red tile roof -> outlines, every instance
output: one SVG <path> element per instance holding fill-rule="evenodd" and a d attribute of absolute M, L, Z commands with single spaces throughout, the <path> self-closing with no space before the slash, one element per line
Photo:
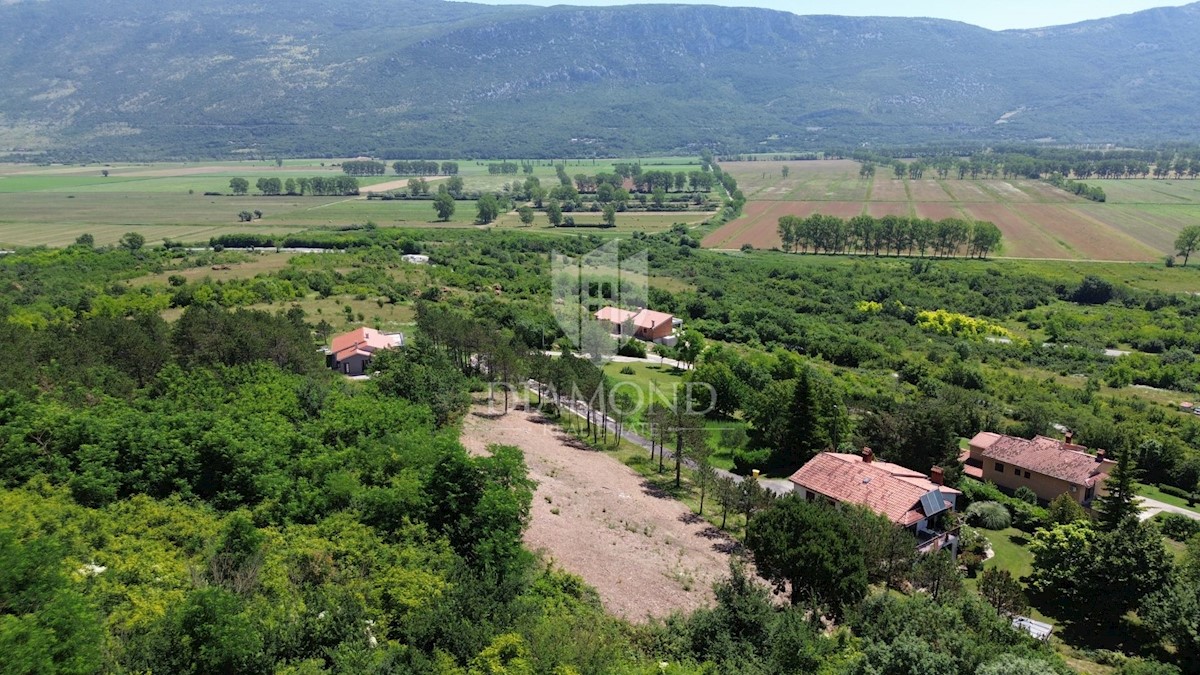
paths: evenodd
<path fill-rule="evenodd" d="M 402 345 L 402 337 L 398 334 L 390 334 L 381 332 L 375 329 L 363 327 L 353 331 L 334 337 L 331 343 L 331 352 L 335 358 L 343 358 L 351 355 L 351 350 L 367 355 L 379 349 L 386 349 Z"/>
<path fill-rule="evenodd" d="M 622 324 L 636 316 L 634 312 L 610 306 L 599 310 L 594 314 L 597 320 L 605 321 L 616 324 Z"/>
<path fill-rule="evenodd" d="M 670 314 L 647 309 L 641 309 L 633 318 L 634 325 L 639 328 L 652 328 L 665 323 L 669 325 L 673 322 L 674 317 Z"/>
<path fill-rule="evenodd" d="M 1111 460 L 1099 458 L 1087 452 L 1085 447 L 1038 435 L 1032 440 L 986 432 L 981 432 L 971 439 L 970 446 L 980 448 L 982 457 L 1079 485 L 1091 486 L 1108 474 L 1116 463 Z"/>
<path fill-rule="evenodd" d="M 947 507 L 954 508 L 953 495 L 962 494 L 955 489 L 933 483 L 926 475 L 891 463 L 879 461 L 866 462 L 858 455 L 825 452 L 819 454 L 789 477 L 792 482 L 810 491 L 824 495 L 838 502 L 858 504 L 887 517 L 900 526 L 911 526 L 926 517 L 920 506 L 920 497 L 936 489 L 952 498 L 946 500 Z"/>

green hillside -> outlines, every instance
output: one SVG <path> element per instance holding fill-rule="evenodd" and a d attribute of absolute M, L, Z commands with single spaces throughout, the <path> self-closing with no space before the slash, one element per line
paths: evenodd
<path fill-rule="evenodd" d="M 300 0 L 283 5 L 217 0 L 201 4 L 134 0 L 88 3 L 49 0 L 0 4 L 0 150 L 47 151 L 64 159 L 322 155 L 585 156 L 694 150 L 702 145 L 730 152 L 933 141 L 1152 142 L 1158 140 L 1195 140 L 1196 82 L 1200 5 L 1160 9 L 1057 28 L 997 32 L 944 20 L 807 16 L 757 9 L 670 5 L 581 8 L 498 7 L 432 0 L 364 0 L 351 6 Z"/>

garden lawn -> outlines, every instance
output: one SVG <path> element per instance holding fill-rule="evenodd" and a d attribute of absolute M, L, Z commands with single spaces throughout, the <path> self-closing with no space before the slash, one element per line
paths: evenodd
<path fill-rule="evenodd" d="M 1148 498 L 1200 513 L 1200 509 L 1193 505 L 1189 505 L 1186 499 L 1181 498 L 1163 492 L 1156 486 L 1137 483 L 1137 493 Z"/>

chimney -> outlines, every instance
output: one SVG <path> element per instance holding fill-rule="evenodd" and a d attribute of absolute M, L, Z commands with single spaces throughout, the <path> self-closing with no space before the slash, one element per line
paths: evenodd
<path fill-rule="evenodd" d="M 1068 428 L 1065 432 L 1065 443 L 1069 445 L 1073 443 L 1073 431 Z"/>
<path fill-rule="evenodd" d="M 936 485 L 940 486 L 944 485 L 944 472 L 942 468 L 943 467 L 935 466 L 931 468 L 930 481 Z"/>
<path fill-rule="evenodd" d="M 868 447 L 864 447 L 861 453 L 862 458 L 864 463 L 869 463 L 873 462 L 874 456 L 873 451 Z"/>
<path fill-rule="evenodd" d="M 1102 449 L 1096 450 L 1096 462 L 1103 462 L 1106 458 L 1106 451 Z"/>

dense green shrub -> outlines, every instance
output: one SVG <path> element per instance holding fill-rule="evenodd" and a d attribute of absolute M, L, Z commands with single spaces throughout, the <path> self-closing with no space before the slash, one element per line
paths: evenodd
<path fill-rule="evenodd" d="M 990 530 L 1002 530 L 1010 527 L 1012 519 L 1008 509 L 1000 503 L 992 501 L 982 501 L 973 503 L 968 507 L 965 513 L 969 522 Z"/>
<path fill-rule="evenodd" d="M 630 340 L 618 346 L 618 355 L 637 358 L 645 358 L 647 354 L 646 346 L 643 342 L 636 340 Z"/>
<path fill-rule="evenodd" d="M 765 467 L 771 457 L 771 453 L 770 449 L 748 450 L 743 449 L 733 453 L 734 472 L 745 475 L 750 473 L 754 469 L 761 469 Z"/>
<path fill-rule="evenodd" d="M 1037 495 L 1033 490 L 1026 486 L 1021 486 L 1014 491 L 1014 498 L 1018 499 L 1028 504 L 1036 505 L 1038 501 Z"/>
<path fill-rule="evenodd" d="M 990 482 L 985 483 L 971 478 L 964 477 L 958 487 L 963 492 L 968 504 L 980 501 L 990 501 L 997 502 L 1007 507 L 1011 514 L 1012 520 L 1012 526 L 1027 532 L 1032 532 L 1039 527 L 1045 526 L 1048 522 L 1048 511 L 1044 508 L 1029 504 L 1021 500 L 1003 493 L 1000 489 Z"/>
<path fill-rule="evenodd" d="M 1194 494 L 1186 490 L 1170 484 L 1159 484 L 1158 487 L 1163 493 L 1187 500 L 1189 504 L 1194 503 Z"/>
<path fill-rule="evenodd" d="M 1177 513 L 1164 512 L 1156 515 L 1154 519 L 1158 524 L 1164 535 L 1176 541 L 1185 542 L 1195 535 L 1200 533 L 1200 520 L 1196 520 Z"/>

